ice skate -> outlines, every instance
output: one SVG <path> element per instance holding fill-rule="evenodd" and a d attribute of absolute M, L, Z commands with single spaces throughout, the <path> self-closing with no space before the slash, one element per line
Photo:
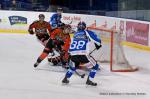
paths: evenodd
<path fill-rule="evenodd" d="M 87 85 L 96 86 L 97 86 L 97 83 L 93 82 L 89 79 L 89 76 L 86 82 Z"/>
<path fill-rule="evenodd" d="M 62 81 L 63 84 L 68 84 L 69 82 L 69 81 L 66 76 Z"/>
<path fill-rule="evenodd" d="M 34 65 L 35 68 L 40 64 L 36 62 Z"/>

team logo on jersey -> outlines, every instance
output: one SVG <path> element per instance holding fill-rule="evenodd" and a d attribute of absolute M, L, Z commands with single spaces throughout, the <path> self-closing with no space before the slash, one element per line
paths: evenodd
<path fill-rule="evenodd" d="M 73 38 L 77 39 L 87 39 L 87 36 L 85 35 L 78 35 Z"/>
<path fill-rule="evenodd" d="M 86 32 L 78 32 L 74 35 L 74 39 L 87 39 L 88 38 L 85 33 Z"/>
<path fill-rule="evenodd" d="M 9 20 L 11 25 L 27 25 L 27 18 L 20 16 L 9 16 Z"/>

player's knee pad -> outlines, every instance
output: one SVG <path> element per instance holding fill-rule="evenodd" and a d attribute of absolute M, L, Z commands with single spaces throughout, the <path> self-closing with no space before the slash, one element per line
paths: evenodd
<path fill-rule="evenodd" d="M 99 69 L 99 65 L 97 63 L 93 68 L 94 70 L 98 70 Z"/>

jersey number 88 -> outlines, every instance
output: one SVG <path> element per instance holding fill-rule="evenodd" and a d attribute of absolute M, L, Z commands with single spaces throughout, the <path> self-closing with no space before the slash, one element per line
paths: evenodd
<path fill-rule="evenodd" d="M 70 49 L 73 49 L 76 50 L 74 49 L 79 50 L 84 50 L 86 47 L 86 41 L 80 41 L 82 40 L 78 41 L 73 41 L 73 42 L 70 47 Z"/>

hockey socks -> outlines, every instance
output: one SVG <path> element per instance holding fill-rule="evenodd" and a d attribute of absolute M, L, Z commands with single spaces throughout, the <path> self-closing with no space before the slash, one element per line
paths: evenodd
<path fill-rule="evenodd" d="M 35 69 L 37 67 L 42 60 L 40 57 L 36 60 L 38 61 L 34 64 Z"/>
<path fill-rule="evenodd" d="M 94 78 L 97 70 L 98 70 L 99 66 L 97 63 L 92 69 L 89 74 L 90 79 L 91 78 Z"/>
<path fill-rule="evenodd" d="M 76 69 L 75 67 L 70 67 L 67 72 L 64 79 L 63 78 L 62 83 L 66 83 L 65 84 L 69 83 L 69 80 L 68 79 L 72 76 Z"/>
<path fill-rule="evenodd" d="M 42 63 L 40 62 L 45 59 L 48 55 L 51 51 L 52 53 L 52 50 L 48 48 L 45 48 L 42 53 L 37 60 L 37 61 L 34 65 L 34 67 L 36 67 L 40 64 L 38 63 Z"/>
<path fill-rule="evenodd" d="M 97 63 L 90 72 L 86 83 L 87 85 L 96 86 L 97 86 L 97 83 L 93 82 L 92 81 L 92 80 L 95 76 L 97 69 L 98 71 L 99 65 Z"/>
<path fill-rule="evenodd" d="M 70 67 L 70 70 L 69 68 L 66 74 L 66 77 L 69 78 L 70 78 L 75 71 L 77 69 L 74 67 Z"/>
<path fill-rule="evenodd" d="M 36 64 L 35 62 L 34 67 L 36 67 L 40 64 L 38 63 L 42 63 L 40 62 L 45 59 L 48 55 L 47 53 L 42 53 L 39 58 L 38 57 Z"/>

